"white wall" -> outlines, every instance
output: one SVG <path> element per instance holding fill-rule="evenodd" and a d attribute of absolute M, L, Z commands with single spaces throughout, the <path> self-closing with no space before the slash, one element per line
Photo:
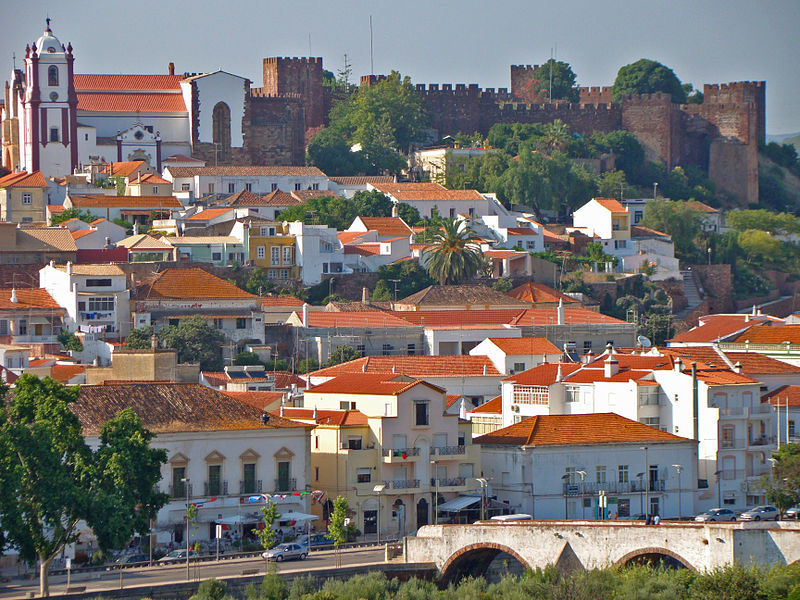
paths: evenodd
<path fill-rule="evenodd" d="M 231 127 L 231 147 L 243 147 L 243 137 L 242 124 L 244 116 L 245 92 L 246 79 L 223 71 L 218 71 L 194 79 L 199 101 L 198 132 L 198 142 L 213 143 L 212 127 L 214 106 L 219 102 L 225 102 L 230 109 Z M 182 88 L 190 87 L 190 83 L 181 83 Z"/>

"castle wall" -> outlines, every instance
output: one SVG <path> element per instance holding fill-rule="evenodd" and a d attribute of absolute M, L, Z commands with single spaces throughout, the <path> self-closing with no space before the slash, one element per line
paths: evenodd
<path fill-rule="evenodd" d="M 263 90 L 253 89 L 250 96 L 248 114 L 249 125 L 245 133 L 245 145 L 251 164 L 258 165 L 302 165 L 305 161 L 305 137 L 306 127 L 304 102 L 301 97 L 274 97 L 266 95 Z"/>
<path fill-rule="evenodd" d="M 709 177 L 719 188 L 730 196 L 734 203 L 743 206 L 758 202 L 758 160 L 757 147 L 755 143 L 744 144 L 737 140 L 718 138 L 711 142 L 709 156 Z"/>
<path fill-rule="evenodd" d="M 266 95 L 277 96 L 298 95 L 302 98 L 305 111 L 305 123 L 307 128 L 317 128 L 325 125 L 326 117 L 322 80 L 322 57 L 292 57 L 271 57 L 263 59 L 263 89 Z"/>
<path fill-rule="evenodd" d="M 758 142 L 765 143 L 765 95 L 766 81 L 744 81 L 724 84 L 705 84 L 703 89 L 704 99 L 704 105 L 740 105 L 750 104 L 754 106 L 755 130 Z M 723 135 L 731 135 L 724 132 Z"/>

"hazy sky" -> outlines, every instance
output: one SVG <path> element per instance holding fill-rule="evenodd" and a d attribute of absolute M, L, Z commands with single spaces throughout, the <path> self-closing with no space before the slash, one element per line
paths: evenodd
<path fill-rule="evenodd" d="M 667 2 L 646 0 L 608 2 L 584 0 L 507 0 L 498 2 L 465 0 L 337 1 L 138 0 L 134 2 L 73 0 L 0 0 L 0 22 L 4 23 L 0 44 L 0 66 L 6 79 L 16 51 L 18 66 L 26 44 L 40 36 L 47 12 L 52 18 L 52 29 L 62 42 L 72 41 L 79 73 L 166 73 L 169 61 L 175 62 L 177 73 L 212 71 L 220 68 L 247 77 L 261 86 L 260 58 L 271 56 L 309 56 L 323 56 L 325 67 L 334 72 L 342 67 L 345 52 L 351 61 L 355 78 L 370 71 L 369 15 L 373 15 L 375 72 L 384 73 L 394 68 L 419 83 L 477 83 L 484 87 L 509 87 L 509 64 L 532 64 L 547 61 L 555 44 L 559 59 L 570 62 L 581 85 L 611 85 L 619 67 L 646 56 L 670 66 L 681 80 L 702 87 L 702 83 L 754 80 L 767 80 L 767 131 L 774 134 L 800 131 L 800 0 L 672 0 Z"/>

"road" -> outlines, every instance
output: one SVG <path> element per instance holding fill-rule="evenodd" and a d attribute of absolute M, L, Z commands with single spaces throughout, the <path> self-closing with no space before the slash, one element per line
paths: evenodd
<path fill-rule="evenodd" d="M 178 565 L 108 571 L 100 571 L 72 575 L 70 586 L 85 586 L 87 593 L 120 588 L 120 573 L 124 588 L 160 584 L 181 582 L 186 580 L 185 562 Z M 191 563 L 191 578 L 202 580 L 214 577 L 219 578 L 241 576 L 243 571 L 258 569 L 260 574 L 264 574 L 265 564 L 264 559 L 239 559 L 226 561 Z M 301 572 L 336 567 L 334 551 L 312 552 L 306 560 L 276 563 L 277 573 Z M 375 549 L 343 550 L 341 554 L 341 565 L 346 566 L 379 564 L 384 562 L 384 548 Z M 38 595 L 39 583 L 37 578 L 30 580 L 13 579 L 10 583 L 0 583 L 0 599 L 25 598 L 30 591 Z M 66 590 L 66 575 L 50 576 L 50 595 L 63 594 Z"/>

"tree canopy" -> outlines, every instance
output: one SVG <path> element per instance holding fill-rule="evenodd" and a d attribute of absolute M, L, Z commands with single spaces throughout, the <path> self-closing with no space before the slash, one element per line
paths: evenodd
<path fill-rule="evenodd" d="M 342 345 L 335 348 L 331 353 L 326 361 L 322 365 L 322 367 L 328 367 L 360 358 L 362 353 L 347 345 Z"/>
<path fill-rule="evenodd" d="M 160 345 L 175 349 L 178 355 L 178 361 L 182 363 L 199 363 L 202 370 L 218 370 L 222 368 L 221 349 L 224 342 L 224 336 L 217 330 L 209 325 L 203 317 L 196 315 L 185 319 L 181 319 L 177 326 L 173 325 L 155 332 L 152 326 L 134 329 L 126 339 L 126 345 L 132 348 L 144 349 L 151 347 L 151 339 L 154 332 Z"/>
<path fill-rule="evenodd" d="M 311 199 L 305 204 L 292 206 L 280 212 L 278 218 L 284 221 L 301 221 L 309 224 L 320 223 L 339 230 L 347 229 L 357 216 L 370 217 L 390 217 L 392 213 L 393 203 L 386 195 L 376 190 L 359 191 L 349 200 L 340 196 L 325 196 Z M 398 207 L 398 213 L 401 217 L 405 215 L 419 222 L 419 213 L 409 205 L 401 203 Z"/>
<path fill-rule="evenodd" d="M 129 409 L 124 410 L 101 428 L 97 450 L 90 448 L 84 440 L 80 423 L 68 406 L 78 398 L 79 387 L 66 387 L 49 377 L 41 380 L 30 374 L 23 374 L 12 393 L 0 389 L 0 530 L 0 544 L 13 546 L 28 563 L 40 561 L 40 592 L 43 597 L 49 595 L 48 572 L 50 563 L 66 545 L 77 540 L 77 523 L 84 520 L 92 529 L 102 550 L 118 548 L 128 541 L 133 534 L 148 532 L 150 521 L 167 501 L 167 496 L 156 491 L 161 465 L 166 462 L 166 451 L 147 447 L 154 434 L 143 428 L 138 417 Z"/>
<path fill-rule="evenodd" d="M 576 76 L 569 63 L 552 59 L 548 59 L 532 76 L 532 84 L 534 89 L 540 96 L 549 97 L 552 81 L 552 95 L 551 100 L 566 100 L 572 102 L 579 102 L 579 87 L 576 83 Z"/>
<path fill-rule="evenodd" d="M 673 102 L 682 104 L 687 102 L 687 95 L 679 79 L 672 70 L 659 62 L 644 58 L 631 64 L 623 66 L 619 70 L 612 88 L 613 99 L 618 103 L 623 95 L 636 94 L 647 94 L 659 92 L 671 94 Z"/>
<path fill-rule="evenodd" d="M 651 201 L 646 204 L 642 225 L 669 234 L 672 238 L 675 248 L 675 253 L 678 258 L 685 260 L 695 256 L 697 252 L 697 247 L 695 243 L 695 239 L 701 231 L 700 214 L 689 205 L 684 202 L 678 202 L 659 199 Z"/>
<path fill-rule="evenodd" d="M 58 214 L 54 214 L 51 219 L 51 224 L 56 225 L 71 219 L 76 218 L 87 223 L 90 223 L 97 219 L 98 217 L 88 211 L 82 211 L 76 207 L 68 208 Z"/>
<path fill-rule="evenodd" d="M 473 230 L 464 223 L 451 219 L 445 219 L 435 235 L 432 245 L 426 248 L 423 253 L 423 257 L 427 271 L 431 277 L 443 285 L 460 283 L 476 276 L 481 269 L 483 255 L 478 244 Z"/>

